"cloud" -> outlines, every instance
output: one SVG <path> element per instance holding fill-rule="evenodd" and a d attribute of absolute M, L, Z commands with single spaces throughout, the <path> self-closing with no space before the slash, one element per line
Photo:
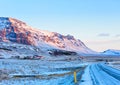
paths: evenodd
<path fill-rule="evenodd" d="M 86 43 L 94 44 L 98 44 L 111 43 L 120 43 L 120 39 L 113 39 L 111 40 L 98 40 L 94 41 L 96 40 L 87 41 Z"/>
<path fill-rule="evenodd" d="M 115 35 L 115 37 L 120 37 L 120 34 L 116 34 L 118 35 Z"/>
<path fill-rule="evenodd" d="M 101 52 L 107 49 L 115 49 L 120 50 L 119 45 L 120 47 L 120 39 L 114 39 L 110 40 L 95 40 L 97 41 L 93 40 L 85 42 L 86 45 L 90 48 L 97 51 Z"/>
<path fill-rule="evenodd" d="M 108 33 L 100 33 L 102 34 L 98 34 L 98 36 L 103 37 L 107 37 L 111 35 Z"/>

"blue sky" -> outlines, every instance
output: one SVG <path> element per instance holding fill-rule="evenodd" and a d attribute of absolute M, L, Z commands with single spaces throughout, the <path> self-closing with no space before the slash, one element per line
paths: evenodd
<path fill-rule="evenodd" d="M 82 40 L 88 47 L 96 51 L 102 51 L 108 49 L 120 49 L 120 4 L 120 0 L 0 0 L 0 16 L 3 17 L 11 17 L 19 19 L 25 22 L 29 25 L 33 27 L 39 28 L 45 30 L 53 31 L 58 32 L 65 35 L 70 34 L 74 36 L 75 36 L 75 38 Z"/>

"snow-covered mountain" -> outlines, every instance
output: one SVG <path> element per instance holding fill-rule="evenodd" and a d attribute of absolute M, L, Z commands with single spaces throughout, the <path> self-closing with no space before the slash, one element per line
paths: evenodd
<path fill-rule="evenodd" d="M 120 55 L 120 50 L 109 49 L 103 52 L 101 53 L 108 55 Z"/>
<path fill-rule="evenodd" d="M 62 35 L 58 33 L 54 32 L 45 31 L 45 30 L 36 29 L 19 20 L 12 18 L 4 17 L 0 17 L 0 41 L 3 42 L 13 42 L 23 44 L 35 46 L 39 47 L 39 48 L 48 50 L 51 49 L 58 49 L 62 50 L 73 51 L 87 54 L 91 54 L 96 53 L 90 49 L 87 47 L 86 47 L 84 43 L 78 39 L 75 39 L 73 36 L 69 35 Z"/>

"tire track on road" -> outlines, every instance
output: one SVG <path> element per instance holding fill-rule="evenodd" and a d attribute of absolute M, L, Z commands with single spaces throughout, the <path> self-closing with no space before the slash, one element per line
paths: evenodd
<path fill-rule="evenodd" d="M 90 74 L 92 79 L 93 85 L 120 85 L 120 81 L 117 79 L 112 75 L 109 74 L 112 72 L 111 70 L 107 70 L 107 71 L 107 73 L 105 69 L 108 67 L 106 65 L 106 68 L 105 68 L 102 66 L 100 65 L 102 64 L 93 64 L 91 65 L 90 66 Z M 119 76 L 116 78 L 120 78 Z M 115 72 L 114 73 L 115 75 Z M 109 73 L 108 72 L 109 71 Z"/>

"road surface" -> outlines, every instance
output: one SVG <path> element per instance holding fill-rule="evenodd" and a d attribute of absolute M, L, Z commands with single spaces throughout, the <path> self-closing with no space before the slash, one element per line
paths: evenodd
<path fill-rule="evenodd" d="M 86 68 L 85 73 L 84 73 L 82 78 L 82 82 L 80 82 L 80 85 L 120 85 L 120 70 L 118 70 L 114 68 L 108 66 L 104 64 L 92 64 L 90 65 Z"/>

